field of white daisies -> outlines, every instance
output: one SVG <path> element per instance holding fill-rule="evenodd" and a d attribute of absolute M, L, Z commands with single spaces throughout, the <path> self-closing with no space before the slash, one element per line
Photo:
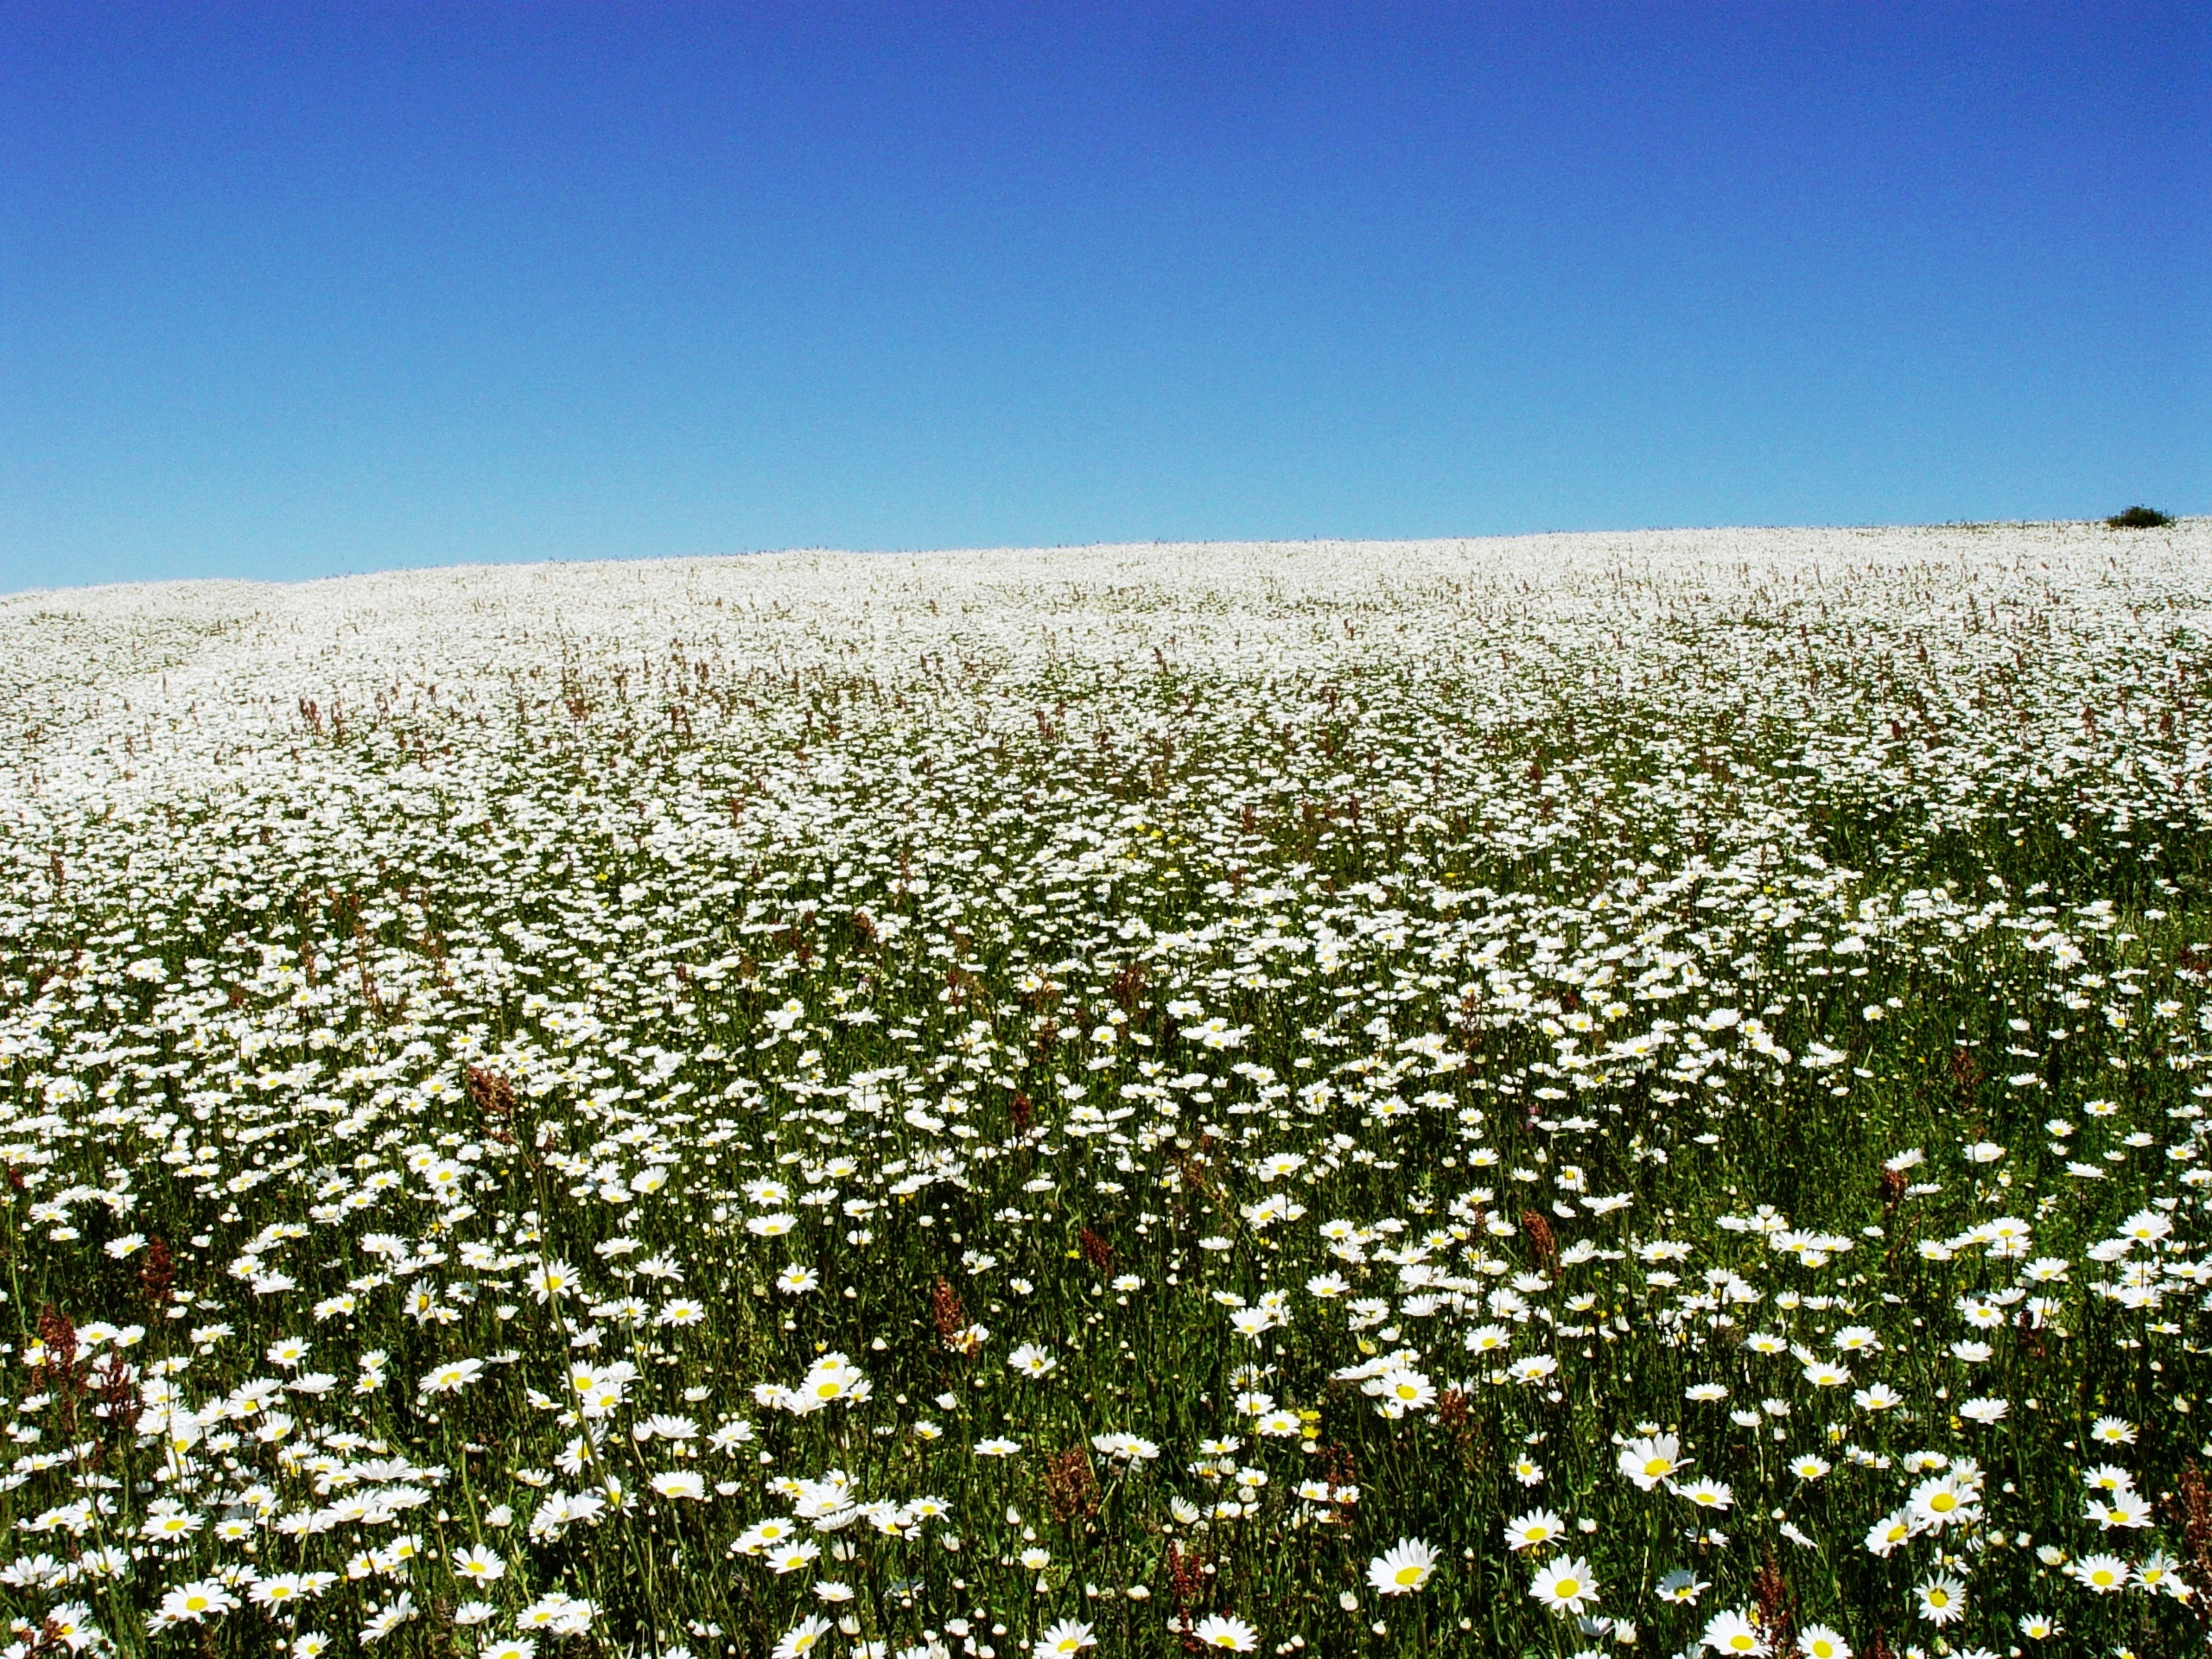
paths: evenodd
<path fill-rule="evenodd" d="M 0 1518 L 4 1659 L 92 1655 L 708 1659 L 1167 1655 L 2184 1655 L 2212 1631 L 2212 524 L 2137 532 L 2064 525 L 749 559 L 425 572 L 301 585 L 122 588 L 0 600 Z"/>

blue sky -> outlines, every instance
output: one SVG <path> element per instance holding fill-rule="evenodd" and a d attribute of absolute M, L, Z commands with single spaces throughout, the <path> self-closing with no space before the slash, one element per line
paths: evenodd
<path fill-rule="evenodd" d="M 2212 11 L 2200 4 L 1302 5 L 1294 3 L 846 5 L 19 3 L 0 11 L 0 588 L 188 575 L 288 576 L 470 561 L 1215 537 L 1388 537 L 1733 523 L 1872 523 L 2212 510 Z"/>

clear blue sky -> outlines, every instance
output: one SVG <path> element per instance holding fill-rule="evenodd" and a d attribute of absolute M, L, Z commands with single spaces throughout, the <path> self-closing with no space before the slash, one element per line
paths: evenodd
<path fill-rule="evenodd" d="M 1433 535 L 1716 523 L 1854 523 L 2100 515 L 2140 499 L 2177 512 L 2212 509 L 2212 7 L 2196 3 L 1304 5 L 1294 3 L 837 5 L 15 3 L 0 10 L 0 589 L 175 575 L 296 575 L 461 561 L 1196 537 Z"/>

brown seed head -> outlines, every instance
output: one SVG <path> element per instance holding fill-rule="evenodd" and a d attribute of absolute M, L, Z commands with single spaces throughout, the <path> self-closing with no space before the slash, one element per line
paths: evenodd
<path fill-rule="evenodd" d="M 1114 1253 L 1111 1244 L 1102 1236 L 1086 1225 L 1079 1234 L 1079 1245 L 1086 1260 L 1103 1274 L 1110 1273 L 1113 1265 Z"/>
<path fill-rule="evenodd" d="M 1548 1218 L 1537 1211 L 1532 1209 L 1524 1211 L 1521 1218 L 1522 1227 L 1528 1236 L 1533 1251 L 1548 1272 L 1556 1272 L 1558 1255 L 1556 1240 Z"/>
<path fill-rule="evenodd" d="M 940 1339 L 949 1349 L 960 1350 L 969 1323 L 961 1299 L 948 1280 L 941 1276 L 936 1280 L 931 1294 L 931 1311 L 932 1319 Z"/>
<path fill-rule="evenodd" d="M 1064 1525 L 1092 1520 L 1098 1512 L 1103 1501 L 1089 1453 L 1079 1446 L 1046 1457 L 1045 1466 L 1044 1487 L 1047 1507 L 1054 1521 Z"/>

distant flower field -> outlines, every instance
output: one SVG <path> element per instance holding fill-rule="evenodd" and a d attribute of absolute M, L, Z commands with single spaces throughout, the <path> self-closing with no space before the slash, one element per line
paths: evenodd
<path fill-rule="evenodd" d="M 2211 531 L 2064 526 L 711 561 L 415 573 L 282 589 L 206 584 L 0 600 L 0 1593 L 12 1659 L 91 1654 L 523 1659 L 1111 1655 L 2183 1655 L 2212 1632 L 2212 1141 Z"/>

